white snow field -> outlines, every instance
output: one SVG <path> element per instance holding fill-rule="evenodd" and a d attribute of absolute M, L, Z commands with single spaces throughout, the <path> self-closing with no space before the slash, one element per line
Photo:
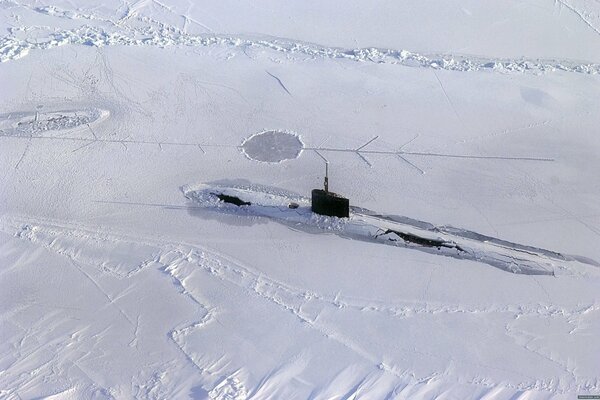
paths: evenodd
<path fill-rule="evenodd" d="M 193 1 L 188 0 L 88 1 L 0 0 L 0 399 L 560 399 L 600 395 L 600 5 L 594 0 L 413 1 Z M 310 214 L 307 197 L 323 184 L 324 158 L 329 162 L 330 189 L 349 198 L 353 207 L 349 220 Z M 251 205 L 225 204 L 214 197 L 216 189 L 246 199 Z"/>

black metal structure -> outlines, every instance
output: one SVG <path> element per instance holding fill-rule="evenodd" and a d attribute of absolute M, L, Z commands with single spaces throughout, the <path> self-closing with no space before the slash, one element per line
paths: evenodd
<path fill-rule="evenodd" d="M 318 214 L 343 218 L 349 218 L 349 199 L 345 198 L 334 193 L 319 189 L 312 189 L 312 205 L 311 207 L 312 211 Z"/>
<path fill-rule="evenodd" d="M 311 195 L 311 210 L 316 213 L 322 215 L 333 216 L 343 218 L 349 218 L 349 199 L 343 197 L 328 190 L 328 162 L 326 162 L 326 172 L 324 180 L 324 190 L 320 189 L 313 189 Z"/>

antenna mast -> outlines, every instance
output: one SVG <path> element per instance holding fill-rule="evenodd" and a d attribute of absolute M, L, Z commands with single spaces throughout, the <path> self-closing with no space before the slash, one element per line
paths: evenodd
<path fill-rule="evenodd" d="M 328 172 L 329 162 L 316 149 L 315 151 L 325 162 L 324 190 L 320 189 L 313 189 L 311 193 L 311 210 L 317 214 L 342 218 L 348 218 L 350 214 L 349 201 L 348 199 L 337 194 L 329 191 L 329 179 Z"/>
<path fill-rule="evenodd" d="M 328 192 L 328 166 L 329 162 L 327 161 L 326 160 L 325 167 L 325 173 L 324 184 L 324 188 L 325 192 Z"/>

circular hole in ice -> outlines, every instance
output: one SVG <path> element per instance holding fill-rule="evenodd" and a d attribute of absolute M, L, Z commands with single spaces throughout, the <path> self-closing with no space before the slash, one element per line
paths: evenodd
<path fill-rule="evenodd" d="M 297 134 L 284 131 L 270 130 L 257 133 L 251 136 L 244 141 L 241 146 L 244 153 L 249 159 L 257 161 L 274 163 L 297 158 L 303 150 L 304 145 Z"/>

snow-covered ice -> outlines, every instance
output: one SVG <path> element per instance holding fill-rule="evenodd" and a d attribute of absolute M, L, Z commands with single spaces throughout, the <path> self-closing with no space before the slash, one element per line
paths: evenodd
<path fill-rule="evenodd" d="M 162 1 L 0 1 L 0 398 L 193 399 L 567 399 L 600 393 L 600 183 L 600 113 L 600 5 L 592 0 L 398 2 Z M 322 187 L 325 159 L 329 164 L 330 189 L 351 199 L 352 217 L 347 220 L 313 215 L 309 209 L 309 190 Z M 253 203 L 239 207 L 218 201 L 215 191 Z"/>
<path fill-rule="evenodd" d="M 299 156 L 304 148 L 302 141 L 298 136 L 290 132 L 280 131 L 264 131 L 251 136 L 244 141 L 241 146 L 244 153 L 251 160 L 267 162 L 279 162 L 296 158 Z"/>

